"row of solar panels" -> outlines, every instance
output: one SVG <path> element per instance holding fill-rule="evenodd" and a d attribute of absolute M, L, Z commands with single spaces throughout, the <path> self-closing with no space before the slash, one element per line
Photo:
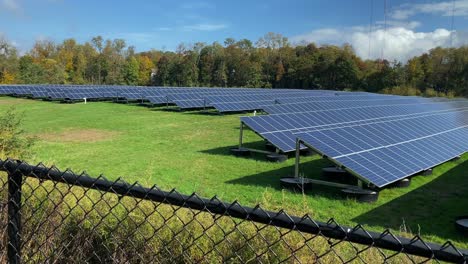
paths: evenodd
<path fill-rule="evenodd" d="M 61 86 L 55 85 L 5 85 L 0 87 L 0 94 L 6 95 L 27 96 L 35 98 L 42 98 L 50 100 L 59 100 L 72 102 L 86 99 L 89 100 L 99 100 L 120 99 L 130 101 L 146 101 L 156 105 L 164 105 L 173 104 L 182 109 L 187 109 L 214 108 L 220 112 L 232 112 L 256 110 L 261 110 L 263 105 L 267 105 L 300 101 L 319 101 L 335 99 L 344 100 L 351 100 L 382 97 L 385 96 L 361 92 L 357 93 L 343 92 L 320 90 L 278 89 L 238 88 L 174 88 L 152 87 L 108 86 L 87 86 L 65 85 Z"/>
<path fill-rule="evenodd" d="M 241 122 L 283 152 L 296 151 L 296 143 L 300 142 L 300 148 L 310 148 L 329 159 L 364 181 L 378 187 L 382 187 L 447 161 L 468 151 L 468 100 L 462 99 L 455 100 L 433 99 L 416 97 L 396 98 L 385 100 L 367 100 L 315 102 L 265 106 L 265 111 L 272 114 L 252 117 L 241 117 Z"/>

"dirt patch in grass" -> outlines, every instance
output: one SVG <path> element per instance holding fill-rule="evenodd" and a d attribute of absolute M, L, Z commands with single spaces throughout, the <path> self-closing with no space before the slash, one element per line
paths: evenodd
<path fill-rule="evenodd" d="M 29 103 L 34 102 L 31 100 L 19 99 L 15 99 L 7 98 L 0 97 L 0 105 L 12 105 Z"/>
<path fill-rule="evenodd" d="M 46 141 L 57 142 L 96 142 L 101 141 L 110 140 L 114 138 L 119 134 L 118 132 L 102 130 L 94 129 L 72 129 L 74 130 L 69 130 L 57 133 L 49 133 L 37 135 L 38 138 Z"/>

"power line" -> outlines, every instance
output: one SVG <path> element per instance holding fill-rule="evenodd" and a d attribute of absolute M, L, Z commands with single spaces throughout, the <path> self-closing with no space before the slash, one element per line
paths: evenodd
<path fill-rule="evenodd" d="M 370 19 L 369 28 L 369 32 L 368 37 L 369 35 L 368 54 L 368 59 L 372 58 L 371 57 L 371 44 L 373 28 L 373 13 L 374 5 L 373 0 L 370 0 Z"/>
<path fill-rule="evenodd" d="M 454 31 L 455 9 L 455 0 L 452 0 L 452 13 L 451 20 L 450 37 L 450 47 L 453 47 L 453 41 Z"/>
<path fill-rule="evenodd" d="M 386 41 L 387 25 L 387 0 L 384 0 L 384 26 L 383 41 L 381 53 L 381 59 L 383 63 L 384 57 L 384 50 L 386 45 Z"/>

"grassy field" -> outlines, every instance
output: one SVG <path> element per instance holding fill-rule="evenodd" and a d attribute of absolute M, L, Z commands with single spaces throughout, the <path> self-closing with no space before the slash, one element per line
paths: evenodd
<path fill-rule="evenodd" d="M 339 192 L 321 187 L 304 195 L 280 189 L 279 178 L 293 174 L 294 158 L 282 164 L 268 163 L 261 154 L 248 158 L 237 158 L 229 154 L 229 149 L 237 144 L 239 135 L 239 115 L 204 115 L 197 112 L 174 112 L 156 108 L 108 103 L 64 104 L 3 97 L 0 101 L 0 111 L 4 111 L 13 105 L 24 114 L 24 128 L 29 134 L 38 138 L 30 163 L 43 162 L 48 165 L 54 164 L 63 169 L 70 168 L 77 172 L 85 170 L 92 176 L 103 174 L 111 180 L 120 177 L 129 182 L 138 181 L 147 187 L 155 184 L 166 190 L 174 188 L 185 194 L 195 192 L 207 198 L 215 195 L 227 202 L 237 200 L 244 205 L 253 206 L 259 203 L 267 209 L 274 210 L 285 208 L 290 213 L 298 215 L 309 214 L 317 220 L 325 221 L 332 217 L 342 224 L 351 225 L 362 223 L 376 231 L 382 231 L 386 228 L 417 234 L 436 242 L 451 240 L 461 247 L 468 248 L 468 240 L 455 232 L 453 220 L 456 216 L 468 214 L 468 155 L 457 161 L 449 162 L 436 168 L 432 176 L 413 177 L 412 186 L 404 189 L 389 189 L 381 192 L 378 202 L 371 204 L 362 204 L 342 198 Z M 302 158 L 301 170 L 309 177 L 319 177 L 321 168 L 329 163 L 317 156 Z M 247 131 L 243 137 L 249 146 L 263 147 L 263 142 L 253 132 Z"/>

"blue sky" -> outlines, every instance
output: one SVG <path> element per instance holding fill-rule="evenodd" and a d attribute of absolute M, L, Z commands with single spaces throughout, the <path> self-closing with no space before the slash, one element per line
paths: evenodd
<path fill-rule="evenodd" d="M 446 46 L 468 44 L 468 0 L 410 0 L 387 0 L 387 31 L 383 28 L 384 12 L 384 0 L 330 0 L 216 1 L 144 1 L 140 0 L 128 1 L 119 0 L 111 1 L 104 0 L 98 1 L 82 0 L 78 1 L 56 0 L 0 0 L 0 33 L 17 46 L 22 51 L 29 49 L 36 40 L 49 39 L 59 42 L 64 39 L 73 37 L 82 42 L 89 40 L 94 36 L 101 35 L 106 38 L 125 38 L 128 44 L 136 46 L 138 51 L 148 50 L 152 48 L 174 50 L 179 43 L 185 43 L 222 41 L 228 37 L 256 40 L 268 32 L 282 33 L 295 43 L 315 41 L 320 44 L 342 44 L 346 42 L 353 44 L 358 54 L 364 57 L 380 57 L 384 49 L 384 56 L 403 60 L 408 56 L 423 52 L 436 45 Z M 454 12 L 455 32 L 450 33 L 452 12 Z M 372 32 L 369 36 L 369 28 L 371 17 L 371 3 L 373 3 Z"/>

